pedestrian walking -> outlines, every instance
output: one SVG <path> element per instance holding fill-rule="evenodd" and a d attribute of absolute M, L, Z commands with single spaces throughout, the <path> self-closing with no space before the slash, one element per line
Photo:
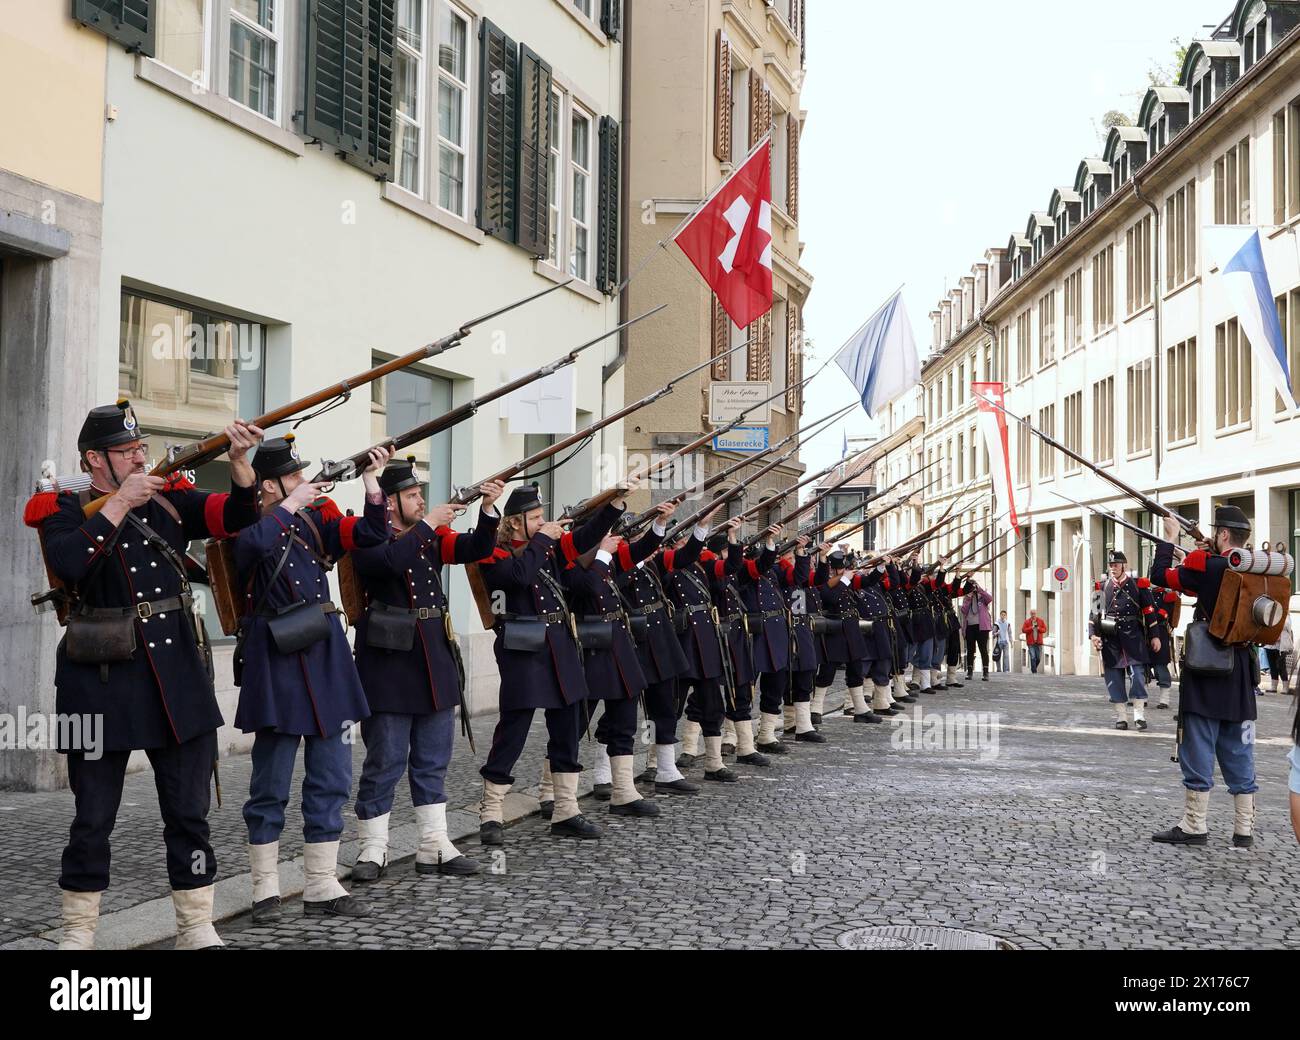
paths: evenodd
<path fill-rule="evenodd" d="M 993 653 L 993 659 L 999 672 L 1010 672 L 1010 655 L 1011 631 L 1006 610 L 1000 610 L 998 620 L 994 623 L 996 638 Z"/>
<path fill-rule="evenodd" d="M 1029 617 L 1022 625 L 1021 630 L 1025 637 L 1029 660 L 1032 674 L 1036 674 L 1041 660 L 1043 640 L 1049 630 L 1046 621 L 1038 616 L 1036 608 L 1031 608 Z"/>

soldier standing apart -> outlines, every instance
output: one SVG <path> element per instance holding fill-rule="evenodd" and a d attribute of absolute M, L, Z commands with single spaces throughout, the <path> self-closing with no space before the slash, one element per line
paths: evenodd
<path fill-rule="evenodd" d="M 1152 836 L 1154 841 L 1182 845 L 1206 845 L 1208 840 L 1207 811 L 1216 757 L 1226 785 L 1234 798 L 1233 847 L 1246 848 L 1253 844 L 1254 796 L 1257 789 L 1254 756 L 1254 725 L 1256 716 L 1254 647 L 1244 644 L 1230 646 L 1231 674 L 1207 675 L 1184 668 L 1180 677 L 1179 717 L 1183 728 L 1178 752 L 1185 790 L 1185 811 L 1178 825 Z M 1251 527 L 1243 511 L 1231 505 L 1215 509 L 1211 543 L 1186 554 L 1174 544 L 1180 533 L 1176 519 L 1163 519 L 1164 540 L 1157 544 L 1151 570 L 1151 581 L 1196 598 L 1195 621 L 1214 617 L 1220 586 L 1229 565 L 1225 555 L 1231 548 L 1245 546 Z"/>
<path fill-rule="evenodd" d="M 440 573 L 443 566 L 475 562 L 490 553 L 495 545 L 500 517 L 494 505 L 505 489 L 501 482 L 484 482 L 477 526 L 468 534 L 458 534 L 449 527 L 462 507 L 445 504 L 426 509 L 422 481 L 411 459 L 389 463 L 377 480 L 388 504 L 389 538 L 383 545 L 354 549 L 350 556 L 366 609 L 357 623 L 354 656 L 371 714 L 360 726 L 367 751 L 357 791 L 356 810 L 361 847 L 352 875 L 354 883 L 377 881 L 387 866 L 390 816 L 396 785 L 403 772 L 409 772 L 410 790 L 421 838 L 414 867 L 419 874 L 471 875 L 480 871 L 479 863 L 461 854 L 447 836 L 445 778 L 454 742 L 456 706 L 463 704 L 462 676 Z"/>
<path fill-rule="evenodd" d="M 1099 595 L 1089 622 L 1089 633 L 1094 649 L 1101 653 L 1104 679 L 1114 714 L 1116 730 L 1128 729 L 1127 706 L 1132 702 L 1135 727 L 1146 731 L 1145 704 L 1147 698 L 1145 671 L 1150 652 L 1159 652 L 1162 646 L 1149 579 L 1136 579 L 1128 573 L 1125 553 L 1113 549 L 1108 560 L 1110 574 L 1104 582 L 1098 582 L 1095 588 Z"/>
<path fill-rule="evenodd" d="M 195 616 L 182 556 L 191 539 L 226 535 L 256 520 L 254 476 L 245 456 L 262 436 L 262 430 L 239 421 L 226 429 L 232 483 L 229 494 L 209 494 L 188 488 L 170 490 L 147 470 L 147 442 L 127 401 L 91 409 L 77 437 L 82 469 L 92 477 L 86 500 L 111 495 L 103 508 L 87 519 L 79 495 L 63 494 L 41 528 L 47 563 L 74 598 L 67 633 L 58 648 L 55 677 L 57 714 L 72 717 L 102 716 L 100 747 L 58 747 L 65 755 L 76 809 L 58 883 L 62 891 L 63 949 L 92 949 L 102 894 L 109 886 L 110 845 L 131 750 L 144 749 L 154 771 L 178 934 L 176 949 L 196 949 L 223 945 L 211 924 L 216 860 L 208 838 L 209 781 L 218 757 L 216 730 L 223 722 L 215 696 L 206 636 Z"/>
<path fill-rule="evenodd" d="M 243 807 L 253 884 L 253 919 L 260 922 L 280 917 L 279 848 L 299 745 L 305 745 L 302 790 L 305 875 L 304 916 L 366 916 L 369 907 L 349 894 L 337 881 L 337 857 L 343 824 L 342 809 L 350 794 L 352 774 L 351 727 L 370 713 L 336 606 L 328 600 L 327 572 L 335 560 L 356 547 L 382 544 L 387 536 L 385 505 L 376 477 L 392 452 L 376 448 L 363 475 L 366 496 L 363 517 L 342 516 L 328 499 L 320 499 L 321 486 L 307 481 L 301 473 L 310 463 L 300 459 L 292 435 L 267 440 L 255 455 L 252 465 L 260 481 L 262 519 L 238 534 L 234 556 L 241 587 L 248 591 L 236 654 L 240 695 L 234 724 L 243 732 L 255 732 L 249 798 Z"/>
<path fill-rule="evenodd" d="M 548 734 L 547 755 L 554 791 L 550 834 L 585 839 L 602 838 L 602 829 L 581 815 L 577 801 L 579 742 L 588 690 L 574 618 L 561 583 L 561 568 L 598 547 L 625 509 L 622 501 L 604 507 L 574 532 L 565 533 L 560 523 L 547 521 L 535 484 L 516 488 L 507 499 L 495 551 L 479 564 L 491 611 L 496 617 L 494 650 L 500 674 L 500 716 L 487 759 L 479 771 L 485 783 L 480 812 L 480 837 L 484 845 L 504 845 L 504 801 L 514 781 L 512 771 L 523 750 L 535 710 L 544 710 Z"/>

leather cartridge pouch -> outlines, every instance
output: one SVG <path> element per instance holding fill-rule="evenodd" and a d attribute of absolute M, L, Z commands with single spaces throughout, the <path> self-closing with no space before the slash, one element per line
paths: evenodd
<path fill-rule="evenodd" d="M 832 620 L 819 614 L 813 614 L 811 617 L 811 627 L 812 633 L 816 636 L 824 636 L 831 630 Z"/>
<path fill-rule="evenodd" d="M 137 613 L 127 607 L 120 616 L 94 616 L 84 607 L 69 616 L 64 644 L 65 653 L 68 659 L 79 664 L 104 664 L 124 662 L 131 659 L 137 647 L 135 624 Z"/>
<path fill-rule="evenodd" d="M 283 654 L 299 652 L 327 638 L 330 634 L 331 622 L 319 603 L 309 603 L 305 601 L 299 601 L 277 609 L 268 619 L 268 629 L 278 651 Z"/>
<path fill-rule="evenodd" d="M 1111 617 L 1103 617 L 1099 620 L 1098 629 L 1100 635 L 1105 638 L 1114 638 L 1118 633 L 1118 623 L 1116 619 Z"/>
<path fill-rule="evenodd" d="M 636 644 L 644 644 L 648 638 L 649 622 L 649 618 L 645 615 L 632 614 L 628 616 L 628 622 L 631 636 Z"/>
<path fill-rule="evenodd" d="M 615 622 L 596 620 L 588 621 L 579 619 L 577 626 L 579 642 L 584 650 L 608 650 L 612 649 Z"/>
<path fill-rule="evenodd" d="M 380 602 L 373 602 L 369 605 L 366 638 L 367 647 L 403 653 L 413 649 L 417 627 L 417 617 L 407 610 L 395 608 Z"/>
<path fill-rule="evenodd" d="M 865 636 L 869 636 L 872 634 L 874 627 L 874 621 L 867 619 L 860 619 L 858 625 L 860 632 Z"/>
<path fill-rule="evenodd" d="M 1211 635 L 1209 623 L 1199 618 L 1188 624 L 1184 635 L 1182 667 L 1189 672 L 1197 675 L 1222 677 L 1232 674 L 1234 659 L 1234 649 Z"/>
<path fill-rule="evenodd" d="M 511 619 L 503 621 L 503 644 L 507 650 L 526 652 L 539 652 L 547 646 L 546 637 L 547 622 L 540 620 Z"/>

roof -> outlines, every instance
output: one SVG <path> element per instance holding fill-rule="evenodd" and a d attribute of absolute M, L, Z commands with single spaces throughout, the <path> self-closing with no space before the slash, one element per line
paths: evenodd
<path fill-rule="evenodd" d="M 1139 122 L 1143 127 L 1148 124 L 1150 115 L 1157 105 L 1163 105 L 1167 107 L 1179 105 L 1190 105 L 1191 99 L 1190 91 L 1181 86 L 1156 86 L 1149 89 L 1143 101 L 1139 116 Z"/>
<path fill-rule="evenodd" d="M 1113 126 L 1109 132 L 1104 155 L 1107 161 L 1113 161 L 1121 143 L 1128 144 L 1140 143 L 1145 144 L 1147 140 L 1147 133 L 1143 128 L 1134 126 Z"/>
<path fill-rule="evenodd" d="M 1071 187 L 1061 187 L 1054 190 L 1049 205 L 1049 213 L 1053 216 L 1059 214 L 1061 204 L 1078 204 L 1082 203 L 1082 197 Z"/>
<path fill-rule="evenodd" d="M 1103 158 L 1096 157 L 1089 157 L 1082 160 L 1079 165 L 1075 180 L 1074 187 L 1077 192 L 1082 192 L 1087 177 L 1090 173 L 1094 178 L 1102 177 L 1111 178 L 1112 170 Z"/>
<path fill-rule="evenodd" d="M 1228 39 L 1226 40 L 1198 40 L 1189 45 L 1178 81 L 1178 86 L 1191 87 L 1190 77 L 1199 58 L 1203 55 L 1212 61 L 1226 59 L 1239 58 L 1241 53 L 1241 44 L 1238 40 Z"/>

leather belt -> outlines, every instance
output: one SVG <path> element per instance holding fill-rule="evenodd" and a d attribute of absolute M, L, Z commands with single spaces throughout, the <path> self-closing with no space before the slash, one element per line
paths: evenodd
<path fill-rule="evenodd" d="M 442 617 L 444 612 L 442 607 L 430 607 L 408 608 L 395 607 L 388 604 L 383 604 L 384 609 L 388 612 L 410 615 L 421 620 L 437 619 Z"/>
<path fill-rule="evenodd" d="M 561 612 L 558 611 L 535 615 L 513 614 L 508 613 L 503 615 L 501 619 L 507 621 L 542 621 L 548 624 L 557 624 L 565 622 L 565 615 Z"/>
<path fill-rule="evenodd" d="M 764 621 L 774 619 L 784 619 L 786 615 L 785 611 L 765 611 L 761 612 L 750 613 L 747 615 L 751 623 Z"/>
<path fill-rule="evenodd" d="M 629 608 L 628 612 L 636 615 L 645 616 L 653 612 L 666 610 L 665 604 L 661 601 L 655 600 L 655 601 L 639 606 Z"/>
<path fill-rule="evenodd" d="M 703 604 L 688 604 L 683 608 L 688 613 L 709 612 L 712 606 Z"/>
<path fill-rule="evenodd" d="M 623 620 L 624 616 L 622 611 L 615 610 L 604 614 L 590 615 L 584 615 L 579 619 L 584 622 L 613 622 Z"/>
<path fill-rule="evenodd" d="M 147 619 L 157 614 L 184 609 L 189 612 L 192 604 L 192 598 L 188 593 L 168 598 L 152 601 L 143 601 L 132 606 L 120 607 L 83 607 L 80 612 L 80 616 L 94 618 L 112 618 L 135 617 L 139 619 Z"/>
<path fill-rule="evenodd" d="M 324 601 L 326 602 L 314 603 L 308 605 L 317 607 L 325 614 L 341 613 L 340 609 L 331 601 Z M 273 618 L 279 616 L 274 609 L 265 609 L 258 613 L 260 617 Z"/>

